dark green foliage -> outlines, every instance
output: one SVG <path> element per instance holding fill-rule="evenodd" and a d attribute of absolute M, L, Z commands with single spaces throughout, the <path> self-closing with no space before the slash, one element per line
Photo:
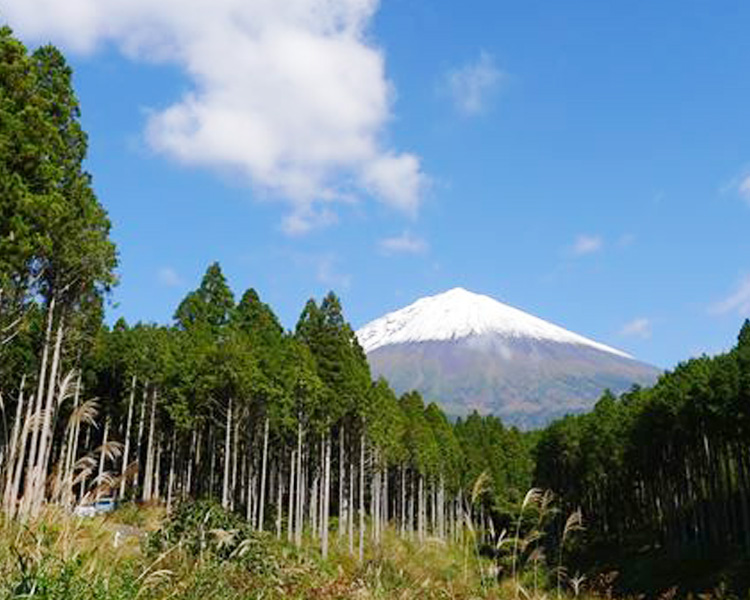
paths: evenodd
<path fill-rule="evenodd" d="M 747 426 L 750 409 L 746 387 L 750 373 L 748 353 L 750 326 L 744 325 L 733 351 L 710 358 L 705 356 L 682 363 L 672 372 L 665 374 L 652 389 L 636 388 L 618 398 L 606 393 L 591 413 L 557 421 L 542 434 L 536 450 L 536 484 L 554 489 L 570 507 L 582 506 L 590 539 L 600 557 L 607 554 L 602 548 L 617 548 L 614 556 L 647 551 L 654 561 L 663 561 L 662 553 L 672 558 L 713 557 L 730 562 L 750 550 L 750 439 Z M 639 560 L 625 560 L 635 565 Z"/>
<path fill-rule="evenodd" d="M 254 531 L 248 522 L 237 515 L 222 508 L 220 504 L 211 500 L 182 502 L 165 522 L 160 529 L 150 534 L 145 541 L 148 554 L 154 556 L 178 545 L 194 557 L 211 558 L 221 562 L 229 561 L 236 562 L 255 573 L 270 574 L 274 572 L 276 567 L 272 546 L 268 536 Z"/>

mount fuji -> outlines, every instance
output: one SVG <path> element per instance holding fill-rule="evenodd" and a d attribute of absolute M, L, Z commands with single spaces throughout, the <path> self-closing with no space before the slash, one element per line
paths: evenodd
<path fill-rule="evenodd" d="M 449 415 L 462 416 L 472 411 L 499 416 L 507 423 L 527 428 L 541 426 L 562 415 L 588 410 L 605 389 L 620 393 L 635 384 L 650 385 L 658 378 L 661 370 L 637 360 L 629 354 L 574 333 L 486 296 L 456 288 L 441 294 L 423 298 L 406 307 L 372 321 L 357 331 L 357 337 L 367 355 L 374 376 L 384 376 L 398 394 L 415 388 L 428 400 L 438 402 Z"/>

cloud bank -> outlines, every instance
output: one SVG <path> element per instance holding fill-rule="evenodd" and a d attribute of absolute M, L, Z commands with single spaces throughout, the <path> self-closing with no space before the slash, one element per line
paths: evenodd
<path fill-rule="evenodd" d="M 393 95 L 386 73 L 383 54 L 368 37 L 368 27 L 378 7 L 378 0 L 109 0 L 1 0 L 0 5 L 4 16 L 25 39 L 53 42 L 76 52 L 93 53 L 109 42 L 132 60 L 176 64 L 190 80 L 190 90 L 168 107 L 150 114 L 146 128 L 146 138 L 153 149 L 184 164 L 238 173 L 266 197 L 286 202 L 291 207 L 283 228 L 293 234 L 335 221 L 331 204 L 371 196 L 411 216 L 418 211 L 426 180 L 418 156 L 391 148 L 383 139 L 390 119 Z"/>

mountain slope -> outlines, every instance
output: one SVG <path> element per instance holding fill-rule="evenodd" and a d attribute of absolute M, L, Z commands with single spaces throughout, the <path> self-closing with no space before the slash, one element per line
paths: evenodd
<path fill-rule="evenodd" d="M 450 414 L 461 415 L 474 410 L 498 415 L 510 423 L 530 427 L 541 425 L 562 414 L 587 410 L 607 387 L 617 392 L 626 390 L 635 383 L 645 385 L 652 383 L 659 375 L 659 370 L 636 360 L 628 354 L 571 332 L 488 297 L 457 288 L 441 294 L 425 298 L 365 325 L 357 333 L 375 375 L 386 377 L 397 393 L 417 388 L 427 399 L 438 401 Z"/>

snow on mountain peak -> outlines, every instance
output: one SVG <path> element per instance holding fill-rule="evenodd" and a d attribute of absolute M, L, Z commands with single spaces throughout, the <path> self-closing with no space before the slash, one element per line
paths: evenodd
<path fill-rule="evenodd" d="M 367 354 L 380 347 L 392 344 L 458 339 L 472 336 L 495 335 L 507 338 L 522 338 L 583 345 L 627 358 L 633 358 L 628 354 L 571 332 L 486 296 L 458 287 L 440 294 L 423 298 L 406 307 L 388 314 L 367 324 L 357 331 L 357 338 Z"/>

